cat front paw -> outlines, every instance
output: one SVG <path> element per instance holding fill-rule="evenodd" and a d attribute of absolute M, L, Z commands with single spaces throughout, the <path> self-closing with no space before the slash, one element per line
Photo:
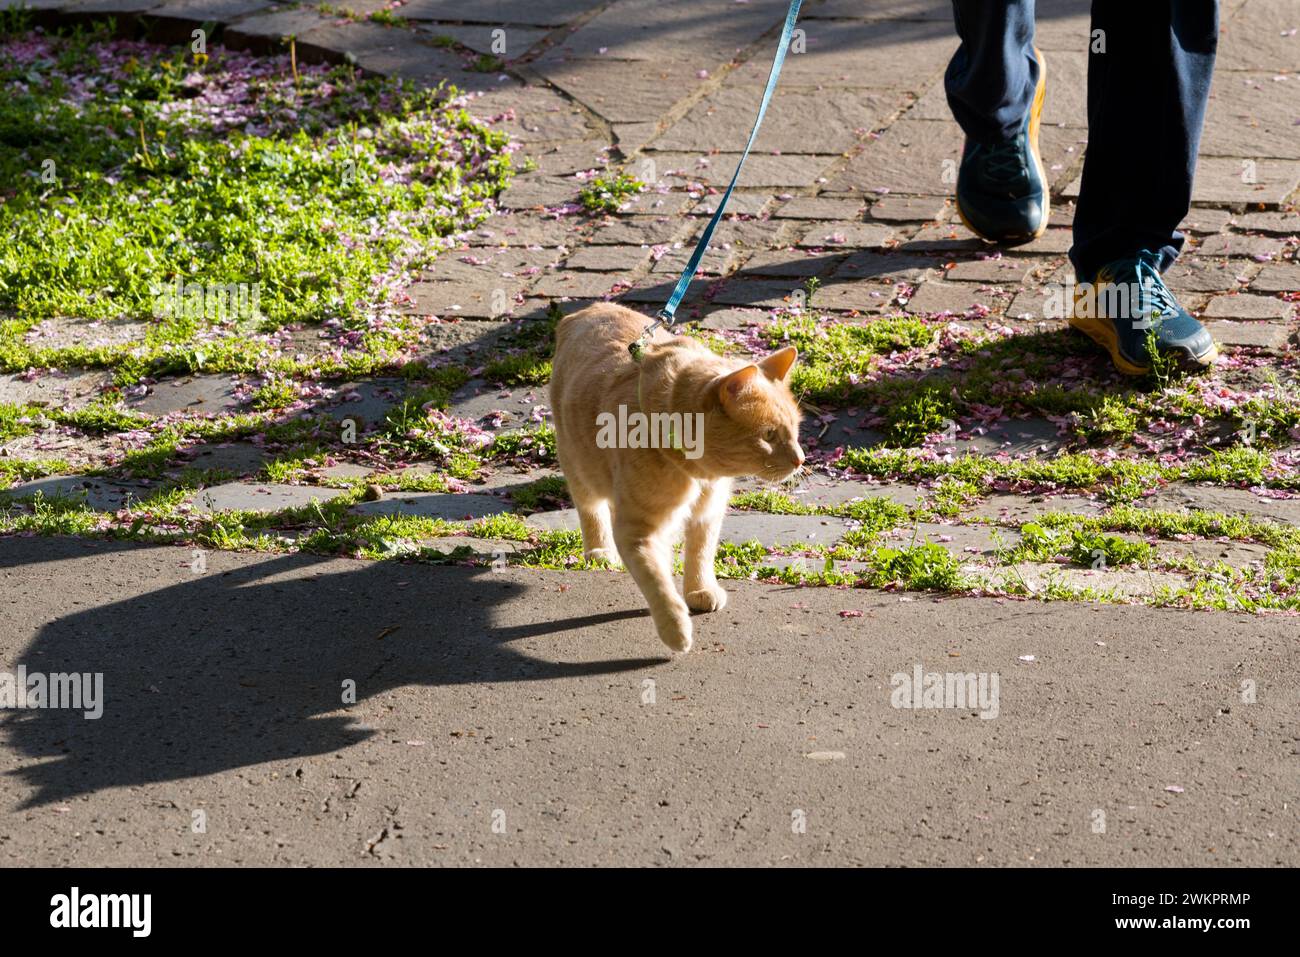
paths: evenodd
<path fill-rule="evenodd" d="M 711 612 L 723 609 L 727 602 L 727 593 L 720 585 L 715 585 L 687 592 L 684 597 L 688 607 L 695 611 L 702 612 Z"/>
<path fill-rule="evenodd" d="M 673 652 L 685 653 L 690 651 L 693 643 L 692 632 L 692 624 L 688 615 L 681 615 L 659 625 L 657 630 L 660 638 Z"/>
<path fill-rule="evenodd" d="M 612 548 L 594 548 L 584 552 L 584 558 L 589 562 L 598 563 L 602 562 L 611 566 L 617 566 L 621 564 L 617 551 Z"/>

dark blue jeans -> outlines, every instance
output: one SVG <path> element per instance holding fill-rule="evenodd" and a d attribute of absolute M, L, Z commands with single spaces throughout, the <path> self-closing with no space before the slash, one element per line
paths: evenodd
<path fill-rule="evenodd" d="M 1070 257 L 1080 280 L 1089 280 L 1103 264 L 1145 248 L 1158 253 L 1165 270 L 1180 252 L 1185 237 L 1176 229 L 1190 207 L 1193 178 L 1218 39 L 1218 0 L 1092 0 L 1092 35 L 1079 38 L 1081 48 L 1088 43 L 1088 139 Z M 953 0 L 955 23 L 961 42 L 946 71 L 945 84 L 950 109 L 967 136 L 979 142 L 999 142 L 1017 133 L 1031 106 L 1039 69 L 1034 52 L 1035 0 Z M 1050 57 L 1045 56 L 1051 86 Z"/>

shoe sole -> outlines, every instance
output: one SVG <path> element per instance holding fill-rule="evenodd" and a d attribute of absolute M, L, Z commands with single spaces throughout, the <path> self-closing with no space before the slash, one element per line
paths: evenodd
<path fill-rule="evenodd" d="M 1068 324 L 1086 335 L 1108 352 L 1114 365 L 1121 373 L 1131 376 L 1144 376 L 1150 373 L 1152 367 L 1138 365 L 1126 358 L 1119 349 L 1118 337 L 1113 324 L 1101 319 L 1071 315 Z M 1189 356 L 1181 351 L 1176 357 L 1181 365 L 1196 370 L 1202 370 L 1211 366 L 1219 354 L 1217 344 L 1212 344 L 1206 352 L 1198 356 Z"/>
<path fill-rule="evenodd" d="M 1042 161 L 1039 146 L 1039 133 L 1041 122 L 1041 114 L 1045 99 L 1047 69 L 1041 51 L 1035 46 L 1034 53 L 1040 68 L 1040 72 L 1031 111 L 1027 138 L 1031 156 L 1038 172 L 1040 180 L 1044 185 L 1044 214 L 1041 222 L 1033 233 L 1012 235 L 995 238 L 986 236 L 976 229 L 962 209 L 960 199 L 955 200 L 959 217 L 966 228 L 987 241 L 998 243 L 1025 243 L 1041 237 L 1047 229 L 1050 218 L 1050 191 L 1046 169 Z"/>

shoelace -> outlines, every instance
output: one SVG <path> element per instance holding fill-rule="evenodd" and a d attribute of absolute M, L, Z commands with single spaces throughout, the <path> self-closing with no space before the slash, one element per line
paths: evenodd
<path fill-rule="evenodd" d="M 1157 268 L 1154 254 L 1142 250 L 1136 260 L 1136 269 L 1137 283 L 1143 297 L 1140 313 L 1144 319 L 1154 322 L 1177 312 L 1178 306 L 1173 294 L 1164 283 L 1161 274 Z"/>
<path fill-rule="evenodd" d="M 1020 144 L 1020 136 L 1009 141 L 984 148 L 987 159 L 985 166 L 986 172 L 994 179 L 1005 182 L 1009 182 L 1024 176 L 1026 171 L 1024 152 Z"/>

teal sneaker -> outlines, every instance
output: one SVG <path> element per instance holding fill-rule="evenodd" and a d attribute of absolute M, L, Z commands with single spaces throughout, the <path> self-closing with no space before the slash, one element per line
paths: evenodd
<path fill-rule="evenodd" d="M 1005 143 L 981 144 L 966 139 L 957 178 L 956 195 L 958 214 L 970 230 L 988 241 L 1009 244 L 1028 242 L 1042 235 L 1048 224 L 1050 205 L 1046 173 L 1038 148 L 1040 122 L 1045 92 L 1046 68 L 1041 52 L 1034 50 L 1039 70 L 1033 103 L 1019 134 Z"/>
<path fill-rule="evenodd" d="M 1070 325 L 1084 333 L 1108 351 L 1117 369 L 1128 375 L 1143 375 L 1150 372 L 1152 364 L 1151 346 L 1159 353 L 1172 356 L 1183 366 L 1200 369 L 1210 366 L 1218 355 L 1217 346 L 1208 330 L 1182 307 L 1163 281 L 1158 267 L 1159 257 L 1149 250 L 1141 250 L 1135 257 L 1116 260 L 1102 267 L 1091 282 L 1082 282 L 1076 287 Z"/>

